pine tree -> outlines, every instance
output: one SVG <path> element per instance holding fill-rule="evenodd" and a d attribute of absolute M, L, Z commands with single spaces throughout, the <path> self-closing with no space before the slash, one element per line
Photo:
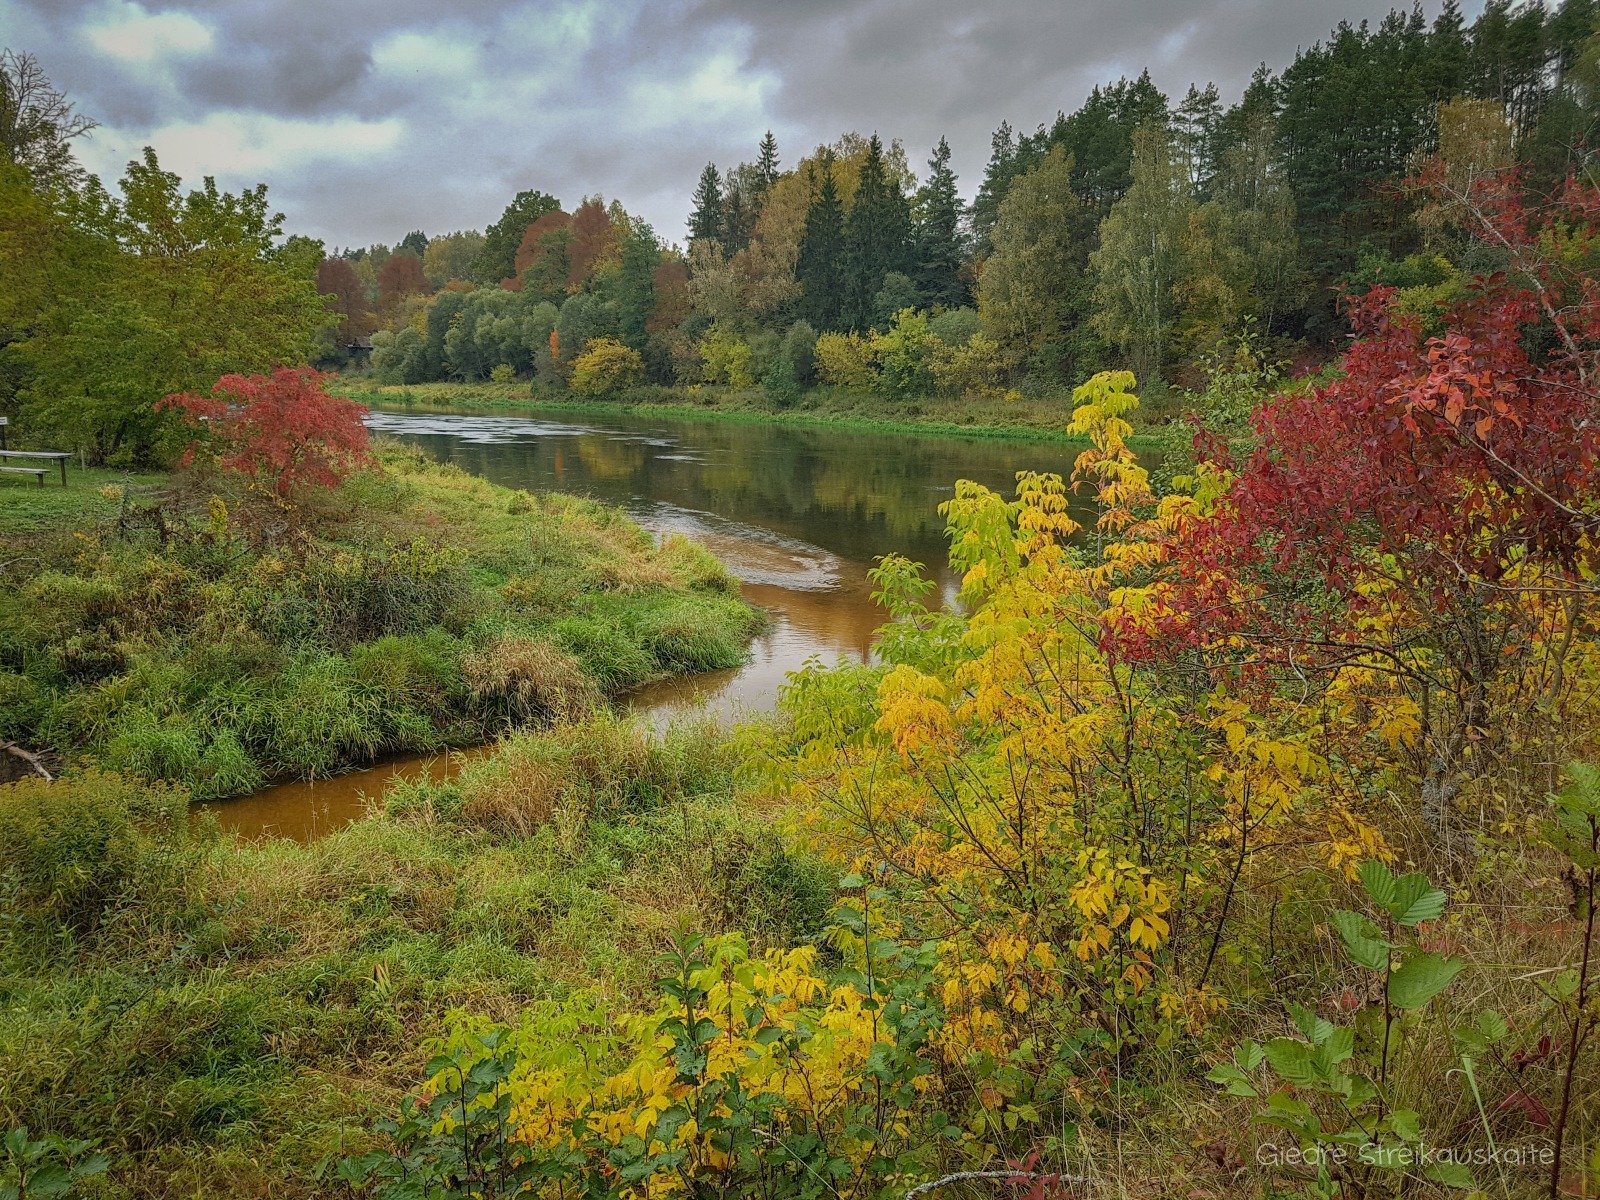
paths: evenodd
<path fill-rule="evenodd" d="M 1182 104 L 1172 113 L 1173 141 L 1175 153 L 1183 167 L 1191 188 L 1198 193 L 1206 192 L 1216 168 L 1216 146 L 1222 109 L 1216 83 L 1208 83 L 1203 90 L 1191 84 Z"/>
<path fill-rule="evenodd" d="M 833 173 L 833 155 L 825 150 L 818 157 L 811 169 L 812 189 L 796 263 L 796 278 L 802 289 L 800 308 L 805 319 L 818 330 L 836 330 L 842 326 L 843 292 L 844 212 Z"/>
<path fill-rule="evenodd" d="M 957 178 L 950 165 L 951 153 L 947 140 L 942 136 L 929 161 L 930 172 L 927 181 L 917 193 L 915 228 L 916 259 L 914 276 L 922 306 L 952 308 L 963 306 L 967 300 L 967 290 L 962 271 L 967 239 L 961 227 L 965 206 L 957 190 Z"/>
<path fill-rule="evenodd" d="M 693 198 L 694 207 L 689 220 L 689 234 L 691 241 L 706 240 L 720 241 L 724 233 L 724 204 L 722 178 L 714 163 L 708 163 L 702 173 Z"/>
<path fill-rule="evenodd" d="M 891 178 L 886 166 L 883 143 L 875 132 L 869 139 L 857 189 L 845 223 L 844 246 L 845 319 L 850 328 L 865 329 L 872 325 L 876 315 L 875 297 L 889 271 L 904 272 L 909 265 L 911 228 L 909 204 L 897 179 Z"/>

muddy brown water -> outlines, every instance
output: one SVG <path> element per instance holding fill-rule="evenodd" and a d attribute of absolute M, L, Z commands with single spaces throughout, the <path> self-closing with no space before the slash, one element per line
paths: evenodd
<path fill-rule="evenodd" d="M 769 627 L 752 644 L 744 666 L 652 684 L 625 698 L 626 706 L 659 722 L 702 709 L 722 721 L 771 709 L 788 674 L 814 659 L 826 664 L 867 660 L 884 613 L 872 600 L 868 573 L 877 556 L 895 552 L 925 564 L 941 599 L 953 598 L 957 581 L 946 565 L 940 502 L 952 496 L 957 478 L 971 479 L 1010 495 L 1018 470 L 1069 472 L 1075 449 L 1065 445 L 648 416 L 486 415 L 373 412 L 367 420 L 373 431 L 414 444 L 440 459 L 509 487 L 577 494 L 615 505 L 656 535 L 679 532 L 705 543 L 741 581 L 744 597 L 769 612 Z M 391 781 L 404 777 L 447 778 L 480 751 L 400 758 L 329 780 L 287 783 L 211 807 L 222 825 L 245 836 L 286 836 L 308 841 L 360 817 Z"/>

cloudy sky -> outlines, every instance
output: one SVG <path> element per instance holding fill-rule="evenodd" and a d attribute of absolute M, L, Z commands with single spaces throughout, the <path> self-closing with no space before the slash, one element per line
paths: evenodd
<path fill-rule="evenodd" d="M 1378 18 L 1390 5 L 1381 0 L 367 0 L 0 0 L 0 41 L 38 56 L 48 75 L 103 125 L 79 151 L 91 169 L 110 177 L 146 143 L 186 178 L 212 173 L 227 188 L 265 181 L 292 228 L 339 245 L 396 240 L 411 228 L 435 232 L 487 225 L 517 190 L 537 186 L 572 204 L 588 192 L 618 198 L 670 240 L 683 240 L 689 193 L 703 164 L 751 158 L 763 130 L 774 130 L 785 160 L 850 128 L 900 137 L 919 170 L 940 134 L 949 136 L 966 193 L 977 187 L 993 129 L 1003 117 L 1025 130 L 1079 105 L 1090 85 L 1147 67 L 1170 95 L 1212 78 L 1233 99 L 1260 60 L 1279 67 L 1341 19 Z"/>

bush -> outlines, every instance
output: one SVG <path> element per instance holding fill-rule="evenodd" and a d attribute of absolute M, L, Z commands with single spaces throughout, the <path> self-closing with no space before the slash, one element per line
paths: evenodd
<path fill-rule="evenodd" d="M 176 865 L 172 850 L 181 843 L 186 829 L 187 794 L 163 785 L 145 785 L 116 774 L 93 772 L 55 782 L 33 777 L 0 787 L 0 876 L 23 908 L 77 930 L 95 927 L 108 908 L 171 879 Z"/>
<path fill-rule="evenodd" d="M 497 384 L 508 384 L 515 381 L 516 371 L 508 364 L 502 363 L 493 367 L 490 373 L 490 381 Z"/>
<path fill-rule="evenodd" d="M 873 336 L 870 345 L 871 359 L 878 368 L 874 389 L 887 397 L 905 398 L 923 395 L 928 391 L 932 383 L 931 363 L 934 347 L 938 344 L 929 331 L 928 317 L 907 307 L 896 313 L 888 332 Z"/>
<path fill-rule="evenodd" d="M 721 383 L 737 389 L 745 389 L 754 386 L 753 349 L 746 340 L 716 324 L 699 341 L 699 352 L 702 364 L 702 378 L 709 383 Z"/>
<path fill-rule="evenodd" d="M 638 352 L 611 338 L 597 338 L 588 343 L 585 351 L 573 361 L 569 385 L 574 393 L 583 396 L 606 396 L 641 382 L 644 374 L 644 362 Z"/>
<path fill-rule="evenodd" d="M 818 376 L 822 381 L 836 386 L 864 391 L 871 389 L 874 381 L 868 342 L 855 333 L 823 333 L 817 339 L 815 345 L 816 368 Z"/>

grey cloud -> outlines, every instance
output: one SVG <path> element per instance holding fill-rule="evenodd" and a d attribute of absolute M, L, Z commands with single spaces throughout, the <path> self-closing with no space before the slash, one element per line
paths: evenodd
<path fill-rule="evenodd" d="M 1004 118 L 1025 131 L 1079 105 L 1092 85 L 1149 66 L 1157 83 L 1175 98 L 1192 82 L 1217 81 L 1226 96 L 1237 95 L 1260 60 L 1279 68 L 1342 19 L 1379 18 L 1387 0 L 989 0 L 732 0 L 408 0 L 140 0 L 148 12 L 190 12 L 215 30 L 210 54 L 172 61 L 165 82 L 105 61 L 76 32 L 111 0 L 0 0 L 0 20 L 45 41 L 29 46 L 84 108 L 113 128 L 134 134 L 224 111 L 297 119 L 397 119 L 405 125 L 400 144 L 385 152 L 284 163 L 266 178 L 294 227 L 343 244 L 488 223 L 517 189 L 539 186 L 571 202 L 599 191 L 642 213 L 666 237 L 679 239 L 699 167 L 751 158 L 763 130 L 775 129 L 786 162 L 849 128 L 901 138 L 918 169 L 941 134 L 949 137 L 968 194 L 978 185 L 993 129 Z M 373 55 L 386 38 L 407 31 L 473 49 L 477 64 L 470 73 L 436 74 L 425 63 L 414 79 L 378 69 Z M 770 80 L 762 103 L 716 104 L 675 92 L 713 60 L 732 56 L 739 81 Z M 669 96 L 662 111 L 640 111 L 630 98 L 639 87 Z M 572 22 L 594 29 L 593 41 L 582 45 L 566 33 Z"/>

